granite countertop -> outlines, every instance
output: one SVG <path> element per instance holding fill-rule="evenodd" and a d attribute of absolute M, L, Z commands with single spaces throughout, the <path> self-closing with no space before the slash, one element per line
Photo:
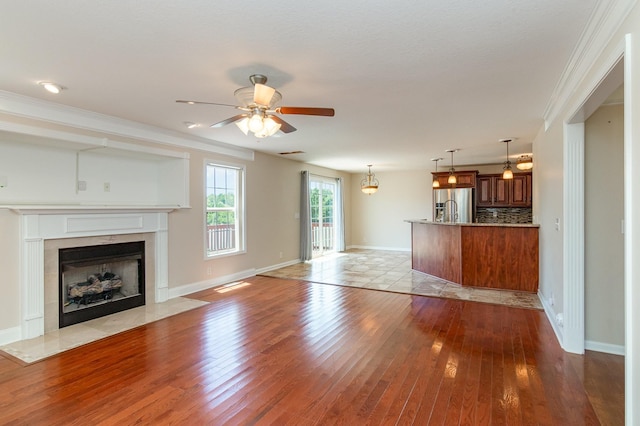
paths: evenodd
<path fill-rule="evenodd" d="M 405 222 L 414 223 L 430 224 L 434 225 L 457 226 L 488 227 L 533 227 L 537 228 L 541 225 L 530 223 L 462 223 L 440 222 L 436 222 L 426 219 L 406 219 Z"/>

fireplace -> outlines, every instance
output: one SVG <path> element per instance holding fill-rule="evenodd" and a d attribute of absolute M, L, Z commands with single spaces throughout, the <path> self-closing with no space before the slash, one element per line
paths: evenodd
<path fill-rule="evenodd" d="M 62 300 L 61 295 L 59 253 L 61 249 L 117 244 L 144 241 L 144 268 L 140 267 L 139 278 L 145 284 L 136 300 L 144 299 L 146 304 L 163 302 L 169 300 L 168 273 L 168 213 L 172 208 L 100 208 L 94 207 L 60 208 L 36 206 L 23 206 L 14 210 L 21 215 L 20 227 L 21 245 L 20 304 L 22 308 L 22 320 L 17 340 L 30 339 L 59 329 L 59 307 Z M 88 276 L 77 281 L 87 280 Z M 80 307 L 85 307 L 81 301 Z"/>
<path fill-rule="evenodd" d="M 145 241 L 136 241 L 123 243 L 64 248 L 59 250 L 59 304 L 59 327 L 61 328 L 74 324 L 125 310 L 145 304 Z"/>

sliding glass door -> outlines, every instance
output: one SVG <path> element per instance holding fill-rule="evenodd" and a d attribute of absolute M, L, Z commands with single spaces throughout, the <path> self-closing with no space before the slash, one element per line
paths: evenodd
<path fill-rule="evenodd" d="M 312 225 L 312 247 L 313 257 L 321 256 L 328 253 L 335 251 L 336 233 L 335 219 L 336 217 L 336 197 L 337 189 L 336 180 L 312 175 L 310 181 L 311 227 Z"/>

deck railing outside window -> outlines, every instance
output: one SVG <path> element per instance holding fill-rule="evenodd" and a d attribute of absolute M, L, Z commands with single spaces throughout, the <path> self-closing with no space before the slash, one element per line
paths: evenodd
<path fill-rule="evenodd" d="M 234 249 L 236 240 L 235 235 L 235 228 L 233 224 L 225 225 L 211 225 L 207 226 L 207 248 L 209 252 L 216 252 Z"/>
<path fill-rule="evenodd" d="M 321 227 L 320 224 L 316 222 L 317 223 L 312 223 L 312 246 L 314 251 L 322 250 L 323 251 L 332 251 L 334 248 L 334 236 L 333 223 L 323 223 Z M 320 247 L 320 241 L 324 242 L 323 243 L 323 248 Z"/>

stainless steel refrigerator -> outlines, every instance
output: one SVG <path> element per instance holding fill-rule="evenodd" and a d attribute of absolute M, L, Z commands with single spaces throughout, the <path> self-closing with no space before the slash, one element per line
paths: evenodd
<path fill-rule="evenodd" d="M 474 222 L 475 210 L 474 188 L 457 188 L 453 189 L 433 189 L 433 221 L 438 222 L 463 223 L 470 223 Z"/>

